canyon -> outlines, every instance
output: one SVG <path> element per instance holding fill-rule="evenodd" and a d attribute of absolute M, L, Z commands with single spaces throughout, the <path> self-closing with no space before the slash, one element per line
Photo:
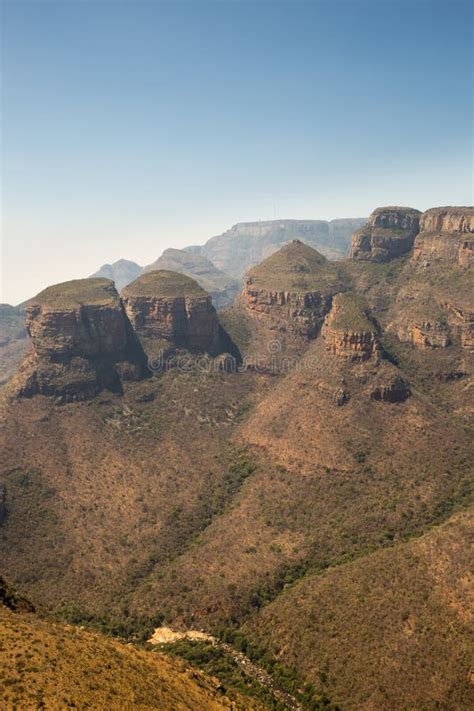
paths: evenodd
<path fill-rule="evenodd" d="M 76 624 L 102 630 L 134 642 L 150 639 L 154 628 L 176 629 L 175 652 L 206 659 L 208 635 L 234 647 L 306 708 L 372 709 L 469 707 L 473 696 L 469 678 L 470 596 L 473 592 L 467 557 L 473 528 L 471 515 L 473 295 L 470 253 L 474 208 L 434 208 L 423 213 L 408 207 L 375 209 L 366 226 L 356 225 L 350 257 L 333 262 L 299 238 L 290 240 L 245 274 L 242 290 L 232 306 L 216 312 L 210 295 L 192 277 L 164 269 L 145 271 L 118 294 L 111 282 L 101 278 L 62 283 L 44 291 L 26 305 L 29 353 L 0 396 L 2 513 L 0 544 L 2 571 L 31 602 L 74 630 Z M 149 359 L 161 351 L 191 356 L 190 367 L 152 372 Z M 229 367 L 233 347 L 241 368 Z M 186 639 L 186 630 L 199 630 L 200 639 Z M 217 367 L 199 368 L 201 355 Z"/>

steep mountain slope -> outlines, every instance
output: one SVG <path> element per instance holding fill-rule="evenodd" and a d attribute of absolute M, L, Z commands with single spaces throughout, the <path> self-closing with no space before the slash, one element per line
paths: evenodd
<path fill-rule="evenodd" d="M 352 232 L 364 223 L 366 219 L 351 218 L 347 219 L 338 219 L 328 222 L 321 220 L 281 220 L 244 223 L 238 223 L 222 234 L 212 238 L 204 244 L 199 253 L 207 258 L 220 269 L 238 279 L 242 278 L 248 268 L 264 259 L 291 240 L 298 239 L 316 249 L 330 259 L 340 259 L 347 255 Z"/>
<path fill-rule="evenodd" d="M 111 264 L 105 264 L 96 272 L 88 278 L 104 278 L 112 280 L 115 284 L 117 291 L 121 291 L 128 284 L 139 276 L 143 272 L 143 267 L 132 261 L 123 259 L 121 259 Z"/>
<path fill-rule="evenodd" d="M 353 259 L 335 265 L 302 242 L 290 243 L 250 272 L 238 303 L 221 317 L 244 356 L 276 346 L 287 367 L 261 368 L 247 362 L 236 372 L 180 366 L 148 380 L 124 383 L 122 394 L 103 391 L 88 401 L 59 405 L 50 397 L 2 398 L 1 482 L 6 484 L 6 517 L 0 529 L 0 552 L 5 570 L 32 598 L 69 619 L 91 623 L 126 634 L 141 635 L 162 624 L 232 634 L 239 629 L 296 668 L 296 673 L 350 708 L 384 709 L 447 709 L 450 694 L 460 710 L 467 709 L 464 622 L 458 615 L 464 593 L 456 598 L 452 617 L 445 592 L 471 585 L 465 555 L 468 518 L 448 518 L 469 508 L 472 477 L 473 444 L 469 424 L 470 293 L 469 232 L 473 210 L 440 209 L 423 214 L 412 251 L 383 262 Z M 174 326 L 174 299 L 209 299 L 196 283 L 180 274 L 165 278 L 158 294 L 152 271 L 123 293 L 129 318 L 140 337 L 160 341 L 163 326 Z M 430 346 L 412 336 L 416 308 L 438 308 L 450 338 L 444 346 Z M 407 612 L 400 602 L 397 580 L 406 592 L 405 604 L 422 627 L 405 642 L 396 621 Z M 365 594 L 364 571 L 369 571 L 375 595 Z M 312 615 L 305 635 L 302 609 Z M 380 641 L 379 621 L 393 662 Z M 432 660 L 433 675 L 427 674 L 422 660 Z M 384 598 L 389 601 L 385 620 L 380 616 Z M 435 573 L 436 550 L 445 552 Z M 393 680 L 407 668 L 403 684 Z"/>
<path fill-rule="evenodd" d="M 193 711 L 197 709 L 216 711 L 238 707 L 250 711 L 265 708 L 259 702 L 234 694 L 229 699 L 217 679 L 209 677 L 176 659 L 155 652 L 145 651 L 70 625 L 58 624 L 42 619 L 16 605 L 12 606 L 8 604 L 0 604 L 0 624 L 2 628 L 0 674 L 2 678 L 2 689 L 0 693 L 0 704 L 5 711 L 16 709 L 61 709 L 70 707 L 119 710 L 126 709 Z"/>
<path fill-rule="evenodd" d="M 37 396 L 30 399 L 2 399 L 0 472 L 6 491 L 6 517 L 0 529 L 0 551 L 4 572 L 33 598 L 56 610 L 75 611 L 131 626 L 138 622 L 124 618 L 127 597 L 156 566 L 164 568 L 238 493 L 245 470 L 240 452 L 232 445 L 232 436 L 247 407 L 251 407 L 260 388 L 267 388 L 261 377 L 251 373 L 231 374 L 193 370 L 185 373 L 175 369 L 156 378 L 126 385 L 123 396 L 106 392 L 89 401 L 58 405 L 52 398 Z M 160 613 L 162 607 L 153 600 L 143 617 L 144 624 Z"/>
<path fill-rule="evenodd" d="M 469 709 L 474 704 L 474 687 L 471 680 L 474 589 L 470 560 L 474 537 L 474 518 L 472 514 L 456 514 L 446 523 L 431 530 L 422 537 L 368 555 L 319 574 L 308 575 L 300 582 L 288 588 L 272 603 L 265 607 L 244 626 L 246 632 L 287 663 L 293 664 L 318 687 L 323 684 L 333 699 L 346 709 L 390 711 L 394 709 Z"/>
<path fill-rule="evenodd" d="M 145 267 L 145 271 L 166 270 L 181 273 L 195 279 L 201 287 L 211 295 L 213 303 L 217 310 L 231 305 L 240 289 L 239 282 L 219 269 L 208 259 L 202 255 L 182 250 L 169 248 L 165 250 L 161 256 L 153 263 Z"/>
<path fill-rule="evenodd" d="M 167 617 L 195 625 L 209 625 L 224 620 L 235 623 L 278 593 L 284 583 L 306 570 L 318 570 L 423 531 L 429 524 L 441 521 L 456 506 L 463 506 L 468 493 L 469 459 L 473 444 L 463 428 L 411 389 L 403 372 L 384 358 L 376 324 L 367 316 L 359 297 L 337 296 L 320 337 L 313 342 L 292 372 L 272 386 L 240 426 L 236 441 L 250 446 L 245 457 L 253 469 L 230 508 L 213 521 L 191 548 L 175 559 L 168 570 L 156 569 L 134 596 L 138 610 L 158 599 Z"/>

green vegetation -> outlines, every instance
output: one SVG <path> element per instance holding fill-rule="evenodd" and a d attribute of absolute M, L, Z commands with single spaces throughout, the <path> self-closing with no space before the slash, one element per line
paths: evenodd
<path fill-rule="evenodd" d="M 245 310 L 238 305 L 235 305 L 219 313 L 219 318 L 220 322 L 225 330 L 231 337 L 234 342 L 241 353 L 245 353 L 252 340 L 252 322 Z"/>
<path fill-rule="evenodd" d="M 122 293 L 125 298 L 130 297 L 170 297 L 168 298 L 183 296 L 205 296 L 207 292 L 192 278 L 184 274 L 172 271 L 162 270 L 151 271 L 146 272 L 133 281 L 132 283 L 125 287 Z"/>
<path fill-rule="evenodd" d="M 182 658 L 201 669 L 208 675 L 218 677 L 228 697 L 234 698 L 236 692 L 258 699 L 268 708 L 274 711 L 285 711 L 288 707 L 283 701 L 276 699 L 268 687 L 244 671 L 231 656 L 230 650 L 206 642 L 181 640 L 171 644 L 161 645 L 160 649 L 168 654 Z M 318 694 L 313 684 L 304 684 L 293 671 L 283 665 L 255 644 L 248 641 L 242 633 L 226 629 L 218 629 L 217 638 L 245 656 L 256 666 L 261 668 L 272 678 L 273 688 L 278 688 L 294 697 L 306 711 L 337 711 L 338 707 L 333 705 L 324 693 Z"/>

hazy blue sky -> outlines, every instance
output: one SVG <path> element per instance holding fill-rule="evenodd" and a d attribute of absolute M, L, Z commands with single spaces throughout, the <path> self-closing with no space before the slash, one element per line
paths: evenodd
<path fill-rule="evenodd" d="M 87 275 L 104 263 L 123 257 L 148 264 L 167 247 L 199 243 L 240 221 L 279 217 L 324 218 L 367 215 L 376 205 L 404 204 L 424 209 L 438 204 L 472 204 L 472 10 L 470 2 L 365 0 L 216 2 L 100 1 L 2 1 L 2 74 L 3 104 L 2 208 L 3 301 L 19 302 L 50 283 Z"/>

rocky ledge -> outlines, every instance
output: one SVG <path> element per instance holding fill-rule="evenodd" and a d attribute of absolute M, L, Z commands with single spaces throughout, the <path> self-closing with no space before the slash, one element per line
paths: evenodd
<path fill-rule="evenodd" d="M 384 262 L 400 256 L 410 251 L 419 228 L 419 223 L 421 212 L 412 208 L 394 206 L 378 208 L 372 212 L 366 225 L 353 233 L 350 259 L 360 261 Z"/>
<path fill-rule="evenodd" d="M 456 263 L 463 268 L 470 266 L 474 260 L 474 207 L 439 207 L 427 210 L 420 219 L 420 231 L 415 240 L 413 254 L 413 260 L 428 263 L 433 260 Z"/>
<path fill-rule="evenodd" d="M 369 317 L 367 304 L 364 298 L 353 293 L 335 295 L 332 307 L 324 322 L 322 334 L 326 349 L 335 355 L 353 361 L 364 361 L 379 355 L 379 349 L 376 324 Z"/>
<path fill-rule="evenodd" d="M 333 295 L 344 288 L 339 275 L 338 267 L 316 251 L 298 240 L 294 240 L 249 271 L 246 275 L 240 301 L 248 314 L 264 323 L 272 330 L 291 332 L 305 339 L 315 338 L 324 318 L 331 306 Z"/>
<path fill-rule="evenodd" d="M 149 355 L 156 355 L 161 348 L 169 351 L 179 348 L 197 352 L 205 352 L 215 355 L 220 351 L 220 330 L 218 318 L 210 297 L 194 279 L 176 272 L 164 270 L 157 270 L 145 273 L 125 288 L 122 293 L 126 312 L 145 349 Z"/>
<path fill-rule="evenodd" d="M 18 396 L 28 397 L 39 394 L 56 396 L 60 401 L 80 400 L 90 398 L 104 388 L 121 393 L 123 380 L 138 379 L 147 375 L 146 358 L 125 313 L 119 296 L 112 282 L 107 279 L 97 278 L 70 281 L 49 287 L 30 300 L 26 308 L 27 323 L 26 328 L 31 340 L 31 348 L 21 366 L 13 385 Z"/>

